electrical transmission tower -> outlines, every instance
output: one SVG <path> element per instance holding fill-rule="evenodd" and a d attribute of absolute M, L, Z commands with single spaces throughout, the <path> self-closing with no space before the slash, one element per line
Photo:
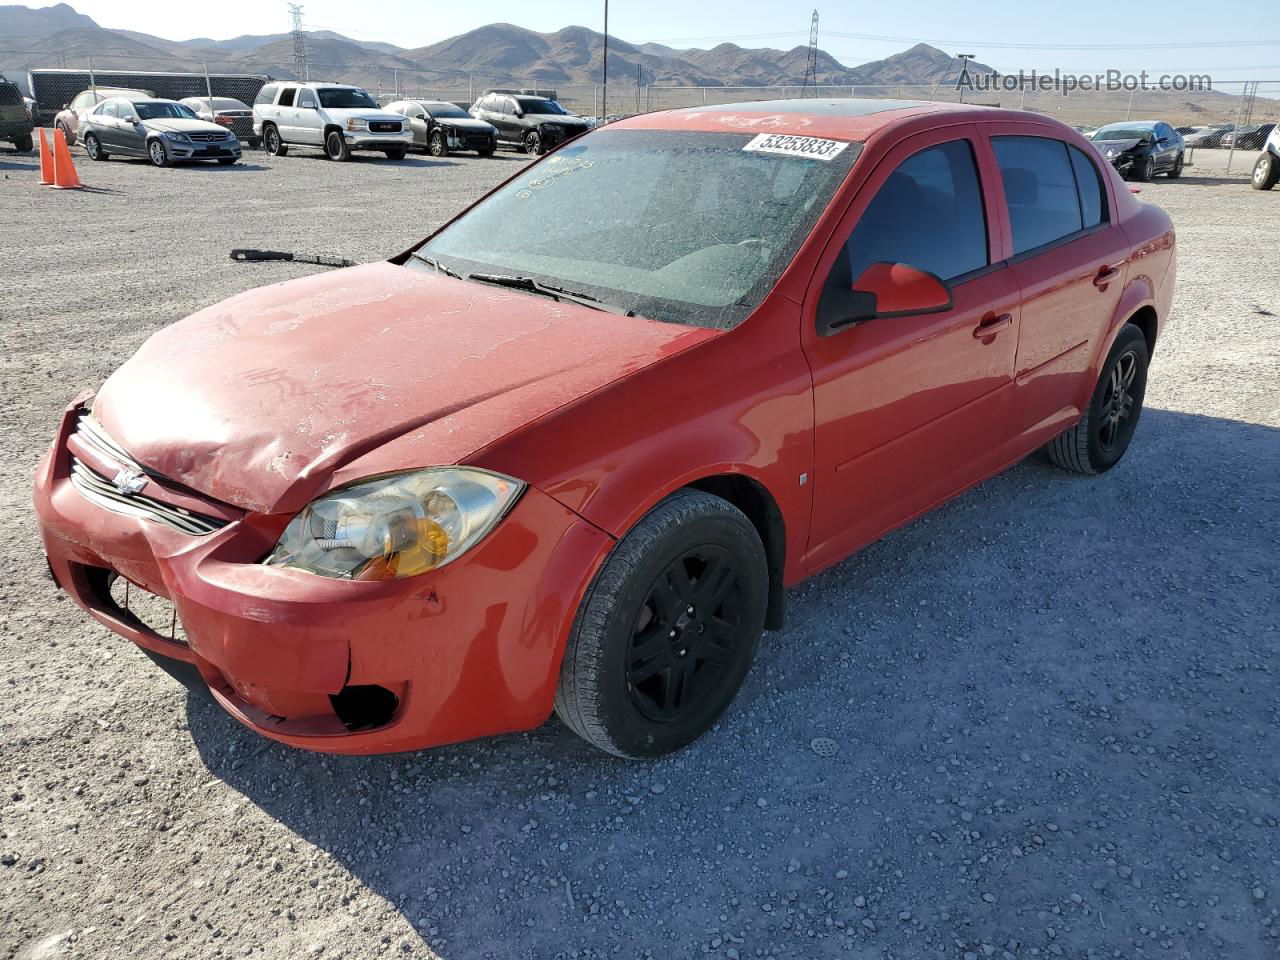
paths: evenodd
<path fill-rule="evenodd" d="M 292 21 L 292 30 L 294 71 L 298 79 L 309 80 L 309 72 L 307 68 L 305 41 L 302 25 L 303 6 L 293 3 L 289 3 L 288 8 Z"/>
<path fill-rule="evenodd" d="M 806 66 L 802 93 L 802 97 L 811 83 L 816 89 L 817 83 L 817 64 L 819 15 L 818 10 L 814 9 L 811 20 L 811 27 Z"/>

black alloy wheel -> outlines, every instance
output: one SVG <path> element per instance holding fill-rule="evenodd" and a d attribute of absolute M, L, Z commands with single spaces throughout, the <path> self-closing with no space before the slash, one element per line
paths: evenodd
<path fill-rule="evenodd" d="M 685 551 L 668 565 L 651 587 L 638 616 L 631 639 L 626 676 L 629 695 L 636 709 L 650 720 L 663 723 L 677 719 L 691 705 L 715 697 L 739 644 L 754 644 L 754 637 L 743 637 L 740 609 L 741 575 L 736 559 L 722 546 L 702 545 Z"/>

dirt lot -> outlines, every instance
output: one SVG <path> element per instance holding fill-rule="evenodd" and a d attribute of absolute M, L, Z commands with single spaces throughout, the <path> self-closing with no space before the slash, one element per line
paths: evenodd
<path fill-rule="evenodd" d="M 1222 157 L 1203 156 L 1182 181 L 1150 184 L 1142 196 L 1167 207 L 1181 232 L 1177 307 L 1156 353 L 1142 426 L 1124 464 L 1100 480 L 1066 475 L 1035 457 L 792 593 L 788 628 L 767 636 L 739 702 L 714 732 L 680 755 L 652 764 L 625 764 L 590 751 L 554 720 L 536 732 L 406 756 L 332 760 L 265 742 L 171 681 L 132 647 L 84 617 L 46 581 L 28 498 L 31 474 L 67 398 L 102 379 L 158 327 L 238 291 L 303 274 L 308 267 L 230 264 L 226 251 L 242 245 L 318 250 L 369 260 L 396 253 L 522 161 L 506 151 L 494 160 L 327 163 L 317 156 L 253 157 L 239 167 L 154 170 L 141 163 L 78 164 L 91 192 L 38 190 L 33 160 L 0 154 L 0 323 L 3 357 L 0 560 L 7 571 L 0 594 L 0 956 L 34 958 L 698 957 L 1278 957 L 1280 946 L 1280 196 L 1247 189 L 1248 156 L 1224 179 Z M 815 736 L 835 739 L 839 753 L 823 759 L 809 747 Z"/>

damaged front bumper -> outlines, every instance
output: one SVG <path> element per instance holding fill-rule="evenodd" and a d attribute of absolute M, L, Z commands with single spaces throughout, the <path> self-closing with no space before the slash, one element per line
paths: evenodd
<path fill-rule="evenodd" d="M 541 492 L 530 488 L 490 535 L 456 562 L 426 575 L 381 582 L 344 581 L 261 563 L 291 517 L 243 512 L 149 475 L 140 489 L 113 499 L 99 481 L 130 487 L 129 467 L 78 429 L 84 408 L 75 403 L 66 411 L 56 440 L 36 471 L 34 502 L 51 572 L 59 586 L 98 621 L 153 654 L 190 664 L 222 707 L 246 725 L 280 742 L 324 752 L 362 754 L 414 749 L 537 726 L 550 714 L 562 651 L 580 598 L 612 541 L 608 536 Z M 123 607 L 110 591 L 116 577 L 171 602 L 184 636 L 169 636 Z M 183 516 L 210 521 L 211 530 L 183 528 Z"/>

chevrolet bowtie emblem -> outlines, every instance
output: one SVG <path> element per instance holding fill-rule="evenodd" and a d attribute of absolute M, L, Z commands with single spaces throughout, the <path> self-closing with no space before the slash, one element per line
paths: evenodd
<path fill-rule="evenodd" d="M 113 476 L 113 484 L 120 493 L 126 495 L 133 495 L 139 493 L 146 485 L 148 481 L 146 476 L 139 472 L 128 469 L 122 469 Z"/>

